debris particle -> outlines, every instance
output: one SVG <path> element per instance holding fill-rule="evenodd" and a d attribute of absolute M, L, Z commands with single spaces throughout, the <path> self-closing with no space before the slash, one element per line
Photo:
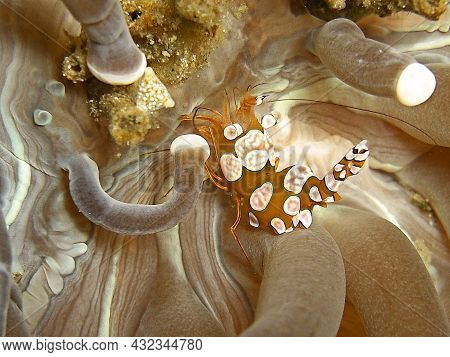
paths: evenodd
<path fill-rule="evenodd" d="M 174 106 L 175 104 L 169 93 L 167 89 L 164 85 L 159 79 L 154 72 L 149 66 L 145 71 L 144 75 L 140 81 L 137 94 L 136 104 L 138 108 L 144 111 L 151 112 L 164 108 L 169 108 Z"/>

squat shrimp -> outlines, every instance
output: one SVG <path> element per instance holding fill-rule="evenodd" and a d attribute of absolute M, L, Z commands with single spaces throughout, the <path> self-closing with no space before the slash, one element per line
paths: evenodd
<path fill-rule="evenodd" d="M 315 206 L 326 207 L 328 203 L 336 202 L 341 198 L 337 192 L 341 183 L 351 176 L 358 174 L 370 154 L 365 139 L 347 152 L 345 156 L 321 179 L 315 176 L 310 167 L 303 163 L 297 164 L 278 171 L 279 159 L 276 155 L 273 144 L 266 130 L 278 123 L 277 113 L 269 113 L 258 119 L 253 108 L 264 101 L 265 96 L 255 96 L 246 91 L 236 110 L 232 113 L 229 105 L 225 104 L 223 113 L 208 109 L 211 115 L 198 115 L 198 110 L 207 108 L 197 108 L 192 116 L 183 116 L 182 120 L 192 120 L 197 131 L 212 147 L 213 153 L 205 164 L 205 170 L 213 184 L 230 195 L 236 206 L 236 219 L 230 229 L 234 238 L 246 256 L 246 254 L 235 231 L 242 220 L 254 228 L 267 230 L 277 235 L 299 229 L 308 229 L 313 221 L 312 212 Z"/>

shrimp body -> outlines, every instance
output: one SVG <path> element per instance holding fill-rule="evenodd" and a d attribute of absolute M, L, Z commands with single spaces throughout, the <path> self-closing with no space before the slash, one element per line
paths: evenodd
<path fill-rule="evenodd" d="M 277 113 L 269 113 L 258 119 L 254 112 L 254 107 L 262 102 L 263 98 L 246 94 L 241 101 L 239 106 L 232 117 L 228 107 L 224 104 L 224 114 L 215 112 L 213 117 L 198 116 L 198 120 L 208 122 L 201 126 L 197 127 L 201 135 L 210 142 L 215 151 L 206 164 L 206 170 L 215 185 L 228 193 L 236 203 L 237 211 L 237 219 L 231 230 L 237 240 L 234 232 L 241 219 L 254 228 L 268 230 L 276 235 L 292 231 L 297 228 L 309 228 L 313 222 L 312 213 L 315 206 L 326 207 L 328 203 L 339 201 L 340 197 L 337 191 L 340 184 L 348 178 L 358 173 L 370 154 L 365 140 L 354 147 L 321 179 L 315 176 L 311 169 L 304 164 L 295 165 L 277 172 L 278 161 L 273 144 L 265 129 L 277 124 Z"/>

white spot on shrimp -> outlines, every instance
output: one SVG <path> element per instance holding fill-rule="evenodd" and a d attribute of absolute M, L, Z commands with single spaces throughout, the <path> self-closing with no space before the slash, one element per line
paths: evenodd
<path fill-rule="evenodd" d="M 369 155 L 369 152 L 367 144 L 367 140 L 363 140 L 349 151 L 346 155 L 345 157 L 347 160 L 351 160 L 355 159 L 357 161 L 362 161 L 366 160 Z"/>
<path fill-rule="evenodd" d="M 308 210 L 302 210 L 304 211 L 300 211 L 300 213 L 298 215 L 294 216 L 293 220 L 294 226 L 297 226 L 300 221 L 305 228 L 309 228 L 311 226 L 312 222 L 312 215 L 310 211 Z"/>
<path fill-rule="evenodd" d="M 286 227 L 284 221 L 277 217 L 276 217 L 271 220 L 271 225 L 275 230 L 277 234 L 281 234 L 285 233 L 286 229 Z"/>
<path fill-rule="evenodd" d="M 253 171 L 260 171 L 266 164 L 269 158 L 269 154 L 267 151 L 263 150 L 256 150 L 249 152 L 246 156 L 244 161 L 243 162 L 243 166 L 247 168 L 248 170 Z"/>
<path fill-rule="evenodd" d="M 251 195 L 250 198 L 250 205 L 253 209 L 257 211 L 261 211 L 265 209 L 269 203 L 271 198 L 272 198 L 273 192 L 273 187 L 272 183 L 268 182 L 266 182 L 255 190 Z"/>
<path fill-rule="evenodd" d="M 276 125 L 277 123 L 277 119 L 271 114 L 265 114 L 261 119 L 261 126 L 265 129 L 267 129 Z"/>
<path fill-rule="evenodd" d="M 358 151 L 359 154 L 361 151 L 365 151 L 368 150 L 367 141 L 368 140 L 362 140 L 360 143 L 355 146 L 355 147 Z"/>
<path fill-rule="evenodd" d="M 284 180 L 284 186 L 286 190 L 293 192 L 296 194 L 300 193 L 304 185 L 309 177 L 314 176 L 310 168 L 304 165 L 296 165 L 291 168 L 286 174 Z"/>
<path fill-rule="evenodd" d="M 342 170 L 344 167 L 344 165 L 342 164 L 336 164 L 334 168 L 335 171 L 338 172 L 342 171 Z"/>
<path fill-rule="evenodd" d="M 345 158 L 348 160 L 352 160 L 356 157 L 356 153 L 355 155 L 351 149 L 346 155 Z"/>
<path fill-rule="evenodd" d="M 220 159 L 220 164 L 222 171 L 224 175 L 227 180 L 232 182 L 238 180 L 242 175 L 242 168 L 243 166 L 240 160 L 232 154 L 223 154 Z"/>
<path fill-rule="evenodd" d="M 299 213 L 300 209 L 300 198 L 297 196 L 289 196 L 285 201 L 283 205 L 283 209 L 285 213 L 294 216 Z"/>
<path fill-rule="evenodd" d="M 370 153 L 369 151 L 366 151 L 360 154 L 356 154 L 355 159 L 355 161 L 362 162 L 360 161 L 365 161 L 368 157 Z"/>
<path fill-rule="evenodd" d="M 249 212 L 249 224 L 253 227 L 259 227 L 259 222 L 256 216 L 251 212 Z"/>
<path fill-rule="evenodd" d="M 273 145 L 268 139 L 261 131 L 253 129 L 249 131 L 246 135 L 236 141 L 235 148 L 236 154 L 241 160 L 244 167 L 251 171 L 258 171 L 262 169 L 266 164 L 269 158 L 269 151 Z"/>
<path fill-rule="evenodd" d="M 328 173 L 325 177 L 324 181 L 326 186 L 330 191 L 337 192 L 341 182 L 335 179 L 334 174 L 332 173 Z"/>
<path fill-rule="evenodd" d="M 309 193 L 309 197 L 315 202 L 321 202 L 322 200 L 322 198 L 319 190 L 317 186 L 312 186 L 310 189 Z"/>
<path fill-rule="evenodd" d="M 350 168 L 350 172 L 355 175 L 358 174 L 361 169 L 361 167 L 355 166 L 351 166 Z"/>
<path fill-rule="evenodd" d="M 300 220 L 299 218 L 299 214 L 295 215 L 292 219 L 293 225 L 295 227 L 297 227 L 298 224 Z"/>

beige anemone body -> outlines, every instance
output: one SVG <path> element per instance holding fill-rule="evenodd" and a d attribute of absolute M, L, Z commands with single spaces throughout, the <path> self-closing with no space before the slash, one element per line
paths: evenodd
<path fill-rule="evenodd" d="M 4 213 L 12 240 L 13 252 L 13 271 L 23 293 L 25 323 L 33 334 L 47 336 L 216 335 L 263 334 L 272 316 L 274 324 L 279 323 L 276 312 L 283 300 L 269 291 L 283 288 L 279 274 L 293 284 L 292 276 L 315 274 L 309 270 L 313 263 L 300 248 L 298 257 L 304 264 L 290 263 L 284 237 L 269 236 L 241 226 L 240 231 L 253 264 L 248 264 L 228 230 L 234 219 L 232 202 L 207 182 L 196 206 L 179 225 L 165 232 L 143 236 L 126 236 L 113 233 L 92 224 L 78 212 L 69 195 L 67 174 L 55 164 L 61 141 L 75 151 L 86 152 L 99 164 L 101 184 L 111 196 L 126 202 L 150 204 L 163 201 L 171 186 L 171 162 L 169 153 L 151 153 L 156 148 L 167 148 L 173 138 L 193 130 L 189 124 L 179 125 L 178 115 L 189 113 L 199 103 L 219 110 L 226 88 L 246 88 L 249 84 L 270 83 L 259 89 L 276 93 L 275 98 L 306 98 L 329 101 L 383 112 L 384 103 L 395 99 L 380 99 L 347 86 L 335 78 L 303 45 L 306 30 L 323 23 L 305 14 L 296 16 L 291 13 L 288 1 L 249 1 L 249 14 L 238 22 L 231 38 L 212 54 L 209 66 L 177 88 L 170 88 L 176 107 L 161 112 L 160 122 L 165 124 L 157 137 L 150 136 L 144 145 L 125 152 L 119 150 L 89 116 L 86 95 L 81 86 L 64 81 L 60 72 L 60 62 L 67 50 L 67 32 L 75 32 L 79 27 L 61 3 L 55 0 L 5 0 L 0 3 L 0 72 L 1 157 L 9 171 L 1 173 L 9 182 Z M 433 145 L 433 134 L 437 132 L 435 142 L 450 142 L 449 126 L 434 128 L 433 116 L 425 118 L 432 139 L 413 127 L 386 117 L 330 104 L 312 104 L 296 101 L 281 101 L 261 105 L 259 115 L 274 109 L 282 113 L 282 121 L 270 130 L 284 166 L 304 159 L 319 177 L 323 176 L 353 144 L 367 138 L 371 152 L 370 164 L 357 176 L 347 181 L 340 193 L 344 199 L 333 207 L 315 210 L 315 223 L 302 244 L 323 259 L 323 267 L 336 261 L 336 256 L 318 246 L 318 242 L 329 244 L 331 251 L 340 250 L 344 257 L 347 280 L 347 300 L 341 324 L 324 330 L 303 332 L 310 334 L 331 334 L 350 335 L 368 334 L 373 335 L 396 334 L 398 326 L 380 328 L 370 324 L 374 311 L 382 311 L 386 296 L 394 296 L 399 312 L 416 292 L 399 283 L 392 282 L 383 265 L 416 282 L 433 283 L 442 305 L 414 312 L 426 322 L 410 334 L 447 334 L 445 323 L 437 317 L 445 309 L 450 316 L 450 250 L 448 236 L 450 229 L 449 182 L 450 176 L 450 148 Z M 408 53 L 425 64 L 450 70 L 449 16 L 445 15 L 439 24 L 408 14 L 397 14 L 394 19 L 366 18 L 361 25 L 366 34 Z M 383 238 L 394 236 L 411 241 L 419 252 L 430 276 L 420 275 L 420 261 L 409 251 L 419 273 L 404 270 L 408 260 L 396 244 L 384 244 Z M 334 271 L 330 268 L 304 284 L 319 293 L 335 280 Z M 33 113 L 37 108 L 53 114 L 53 122 L 44 128 L 33 124 Z M 45 84 L 58 79 L 66 84 L 64 97 L 55 97 L 45 90 Z M 368 280 L 358 293 L 352 290 L 353 275 L 363 274 Z M 412 194 L 430 200 L 420 208 L 411 201 Z M 291 333 L 287 322 L 277 326 L 279 335 Z M 274 253 L 268 261 L 261 257 L 272 244 Z M 329 312 L 339 323 L 343 309 Z M 377 293 L 370 286 L 374 281 L 383 287 Z M 399 324 L 416 324 L 399 316 Z M 261 286 L 262 271 L 270 272 Z M 356 239 L 351 246 L 342 236 Z M 366 258 L 373 265 L 365 267 Z M 436 294 L 428 289 L 424 294 Z"/>

